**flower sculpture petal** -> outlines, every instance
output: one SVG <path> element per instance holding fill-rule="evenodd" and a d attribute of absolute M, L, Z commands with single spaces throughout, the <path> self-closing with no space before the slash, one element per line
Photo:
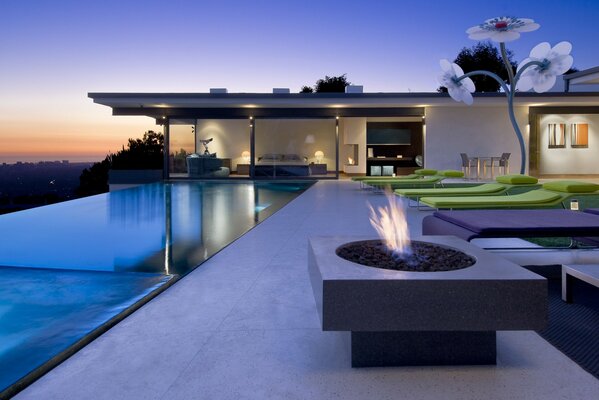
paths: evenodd
<path fill-rule="evenodd" d="M 541 27 L 531 19 L 510 17 L 498 17 L 496 18 L 488 19 L 482 24 L 470 28 L 465 32 L 469 34 L 469 39 L 480 40 L 484 40 L 488 39 L 502 43 L 512 41 L 517 39 L 520 37 L 520 33 L 533 31 Z"/>
<path fill-rule="evenodd" d="M 570 54 L 573 46 L 568 42 L 563 41 L 559 43 L 552 48 L 550 44 L 546 42 L 541 43 L 532 49 L 529 56 L 519 64 L 517 71 L 520 72 L 527 63 L 534 61 L 541 63 L 541 65 L 532 65 L 522 71 L 516 87 L 518 90 L 525 91 L 532 89 L 539 94 L 547 91 L 553 87 L 556 81 L 556 77 L 568 71 L 571 67 L 573 63 L 573 58 Z"/>
<path fill-rule="evenodd" d="M 438 78 L 439 83 L 448 89 L 449 95 L 456 101 L 462 101 L 466 104 L 470 105 L 474 102 L 471 93 L 475 91 L 475 86 L 473 81 L 469 78 L 459 79 L 464 74 L 462 68 L 456 64 L 452 63 L 445 59 L 440 60 L 440 62 L 442 73 Z"/>

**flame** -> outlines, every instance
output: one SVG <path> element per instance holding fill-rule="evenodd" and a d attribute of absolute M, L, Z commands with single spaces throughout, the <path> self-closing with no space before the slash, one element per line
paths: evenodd
<path fill-rule="evenodd" d="M 350 157 L 348 157 L 348 165 L 354 165 L 354 160 Z"/>
<path fill-rule="evenodd" d="M 380 238 L 385 244 L 388 250 L 392 252 L 395 257 L 402 257 L 411 253 L 409 233 L 407 219 L 405 213 L 405 207 L 402 201 L 390 191 L 386 191 L 386 197 L 390 205 L 378 208 L 378 214 L 374 209 L 371 204 L 367 204 L 371 212 L 370 219 L 371 224 L 378 234 Z"/>

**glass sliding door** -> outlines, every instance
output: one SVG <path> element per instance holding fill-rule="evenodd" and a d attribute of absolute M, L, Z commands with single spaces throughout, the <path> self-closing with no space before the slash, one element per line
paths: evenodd
<path fill-rule="evenodd" d="M 285 179 L 298 177 L 315 178 L 336 177 L 337 169 L 337 131 L 335 118 L 311 119 L 268 119 L 255 119 L 255 178 Z"/>
<path fill-rule="evenodd" d="M 198 171 L 194 170 L 189 177 L 206 178 L 248 178 L 250 171 L 250 119 L 197 119 L 196 124 L 196 154 L 200 160 L 192 160 L 213 166 L 209 168 L 203 168 Z"/>
<path fill-rule="evenodd" d="M 187 165 L 186 161 L 187 157 L 195 151 L 195 138 L 194 134 L 195 124 L 195 119 L 190 120 L 188 119 L 171 119 L 169 122 L 169 141 L 168 145 L 169 151 L 169 169 L 170 177 L 187 177 Z"/>
<path fill-rule="evenodd" d="M 169 157 L 170 177 L 198 179 L 225 179 L 235 177 L 248 178 L 250 173 L 250 134 L 249 119 L 201 119 L 181 120 L 171 119 L 169 126 Z"/>

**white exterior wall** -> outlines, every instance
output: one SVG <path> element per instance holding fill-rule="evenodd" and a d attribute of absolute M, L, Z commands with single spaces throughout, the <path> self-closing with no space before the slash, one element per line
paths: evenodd
<path fill-rule="evenodd" d="M 214 120 L 210 119 L 197 120 L 196 133 L 198 139 L 204 139 L 213 138 L 212 142 L 207 145 L 211 154 L 216 152 L 218 158 L 231 158 L 231 169 L 236 172 L 238 163 L 245 163 L 241 156 L 243 151 L 250 151 L 250 133 L 249 120 L 245 119 L 231 119 L 227 120 L 223 119 Z M 204 153 L 204 146 L 198 141 L 196 152 L 200 154 Z"/>
<path fill-rule="evenodd" d="M 357 174 L 366 174 L 366 118 L 342 118 L 340 125 L 340 162 L 343 166 L 343 171 L 346 173 Z M 347 156 L 353 156 L 353 154 L 347 154 L 348 149 L 345 145 L 349 144 L 354 144 L 358 145 L 358 154 L 357 165 L 347 165 Z"/>
<path fill-rule="evenodd" d="M 597 149 L 599 142 L 599 115 L 575 115 L 567 114 L 565 115 L 545 115 L 540 118 L 539 127 L 539 172 L 541 175 L 546 174 L 599 174 L 599 159 Z M 548 129 L 547 125 L 553 123 L 566 123 L 566 148 L 548 148 Z M 589 144 L 588 148 L 571 148 L 571 129 L 570 124 L 574 123 L 587 123 L 589 126 Z"/>
<path fill-rule="evenodd" d="M 512 153 L 509 160 L 510 173 L 519 173 L 521 158 L 518 140 L 511 124 L 508 114 L 506 105 L 496 107 L 474 106 L 426 107 L 425 154 L 425 167 L 436 169 L 461 169 L 461 162 L 460 153 L 467 153 L 469 157 L 482 156 L 500 156 L 504 152 Z M 525 143 L 528 150 L 528 107 L 515 107 L 515 115 L 525 139 Z M 526 170 L 529 170 L 527 161 Z"/>

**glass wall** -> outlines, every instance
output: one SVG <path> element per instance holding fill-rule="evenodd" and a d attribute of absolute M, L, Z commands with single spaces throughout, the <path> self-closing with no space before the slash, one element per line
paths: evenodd
<path fill-rule="evenodd" d="M 199 179 L 214 178 L 218 179 L 237 178 L 264 178 L 269 179 L 297 177 L 314 178 L 337 177 L 337 122 L 335 118 L 306 119 L 273 119 L 263 118 L 254 120 L 244 119 L 170 119 L 169 124 L 169 170 L 171 178 L 184 178 Z M 252 131 L 254 136 L 254 155 L 251 154 L 252 148 L 251 143 Z M 254 176 L 251 176 L 252 155 L 254 166 Z"/>
<path fill-rule="evenodd" d="M 255 177 L 273 179 L 295 177 L 336 177 L 337 171 L 337 131 L 335 118 L 327 118 L 325 119 L 256 119 L 254 132 L 255 138 Z"/>
<path fill-rule="evenodd" d="M 186 177 L 188 172 L 187 169 L 187 157 L 191 154 L 195 152 L 195 137 L 194 133 L 195 127 L 195 120 L 181 120 L 173 119 L 169 121 L 169 171 L 171 177 Z"/>
<path fill-rule="evenodd" d="M 204 179 L 214 178 L 219 179 L 236 178 L 234 177 L 248 178 L 250 171 L 250 121 L 246 119 L 195 119 L 193 120 L 171 120 L 170 129 L 170 145 L 171 163 L 170 176 Z"/>

